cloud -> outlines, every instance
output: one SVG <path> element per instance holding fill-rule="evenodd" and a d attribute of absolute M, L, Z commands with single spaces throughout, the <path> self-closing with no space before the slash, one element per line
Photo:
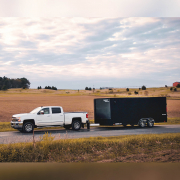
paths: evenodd
<path fill-rule="evenodd" d="M 139 83 L 141 78 L 142 85 L 145 79 L 152 84 L 148 86 L 154 86 L 161 81 L 165 83 L 166 78 L 169 84 L 174 81 L 173 76 L 177 77 L 180 67 L 179 63 L 180 55 L 179 49 L 180 47 L 180 39 L 179 35 L 180 27 L 180 18 L 0 18 L 1 25 L 0 32 L 0 47 L 1 51 L 0 62 L 0 66 L 1 76 L 5 76 L 13 78 L 21 77 L 25 77 L 29 78 L 32 87 L 37 86 L 38 80 L 45 85 L 53 82 L 52 79 L 57 82 L 62 82 L 70 88 L 71 81 L 81 82 L 79 87 L 75 85 L 71 88 L 83 88 L 87 82 L 97 82 L 97 86 L 104 86 L 100 84 L 106 82 L 115 87 L 118 80 L 124 82 L 125 87 L 128 81 L 131 84 Z"/>
<path fill-rule="evenodd" d="M 75 0 L 77 1 L 71 0 L 62 1 L 56 0 L 30 0 L 32 1 L 26 0 L 0 0 L 0 16 L 19 17 L 138 17 L 136 16 L 143 17 L 176 17 L 180 16 L 179 7 L 180 9 L 180 2 L 177 0 L 158 0 L 160 1 L 154 0 L 135 0 L 137 1 L 131 0 L 98 0 L 94 1 L 90 0 Z"/>

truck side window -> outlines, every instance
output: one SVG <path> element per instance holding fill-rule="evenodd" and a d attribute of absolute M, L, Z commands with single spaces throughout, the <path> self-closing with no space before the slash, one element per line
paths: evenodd
<path fill-rule="evenodd" d="M 59 108 L 52 108 L 52 114 L 59 113 L 61 113 L 61 109 Z"/>
<path fill-rule="evenodd" d="M 38 114 L 39 114 L 41 110 L 45 111 L 44 112 L 44 114 L 50 114 L 49 108 L 44 108 L 42 109 L 40 110 Z"/>

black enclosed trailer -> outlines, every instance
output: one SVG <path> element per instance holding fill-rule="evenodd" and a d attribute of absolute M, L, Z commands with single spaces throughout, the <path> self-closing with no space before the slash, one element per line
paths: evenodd
<path fill-rule="evenodd" d="M 109 125 L 120 124 L 124 125 L 124 126 L 128 124 L 135 125 L 139 125 L 143 128 L 146 124 L 151 127 L 154 125 L 154 122 L 167 122 L 167 118 L 166 97 L 137 97 L 139 98 L 133 97 L 135 98 L 104 98 L 94 99 L 94 113 L 95 123 L 97 123 L 101 125 Z"/>

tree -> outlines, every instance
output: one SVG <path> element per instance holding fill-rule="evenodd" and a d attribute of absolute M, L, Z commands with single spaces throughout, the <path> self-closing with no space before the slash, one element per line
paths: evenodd
<path fill-rule="evenodd" d="M 174 89 L 171 87 L 170 90 L 171 91 Z"/>
<path fill-rule="evenodd" d="M 23 77 L 24 78 L 19 79 L 21 80 L 21 84 L 23 88 L 23 89 L 28 88 L 30 87 L 30 83 L 28 79 L 27 81 L 27 79 Z"/>
<path fill-rule="evenodd" d="M 51 89 L 53 90 L 57 90 L 57 88 L 53 86 L 52 87 Z"/>
<path fill-rule="evenodd" d="M 91 87 L 87 88 L 89 87 L 85 87 L 85 90 L 92 90 Z"/>
<path fill-rule="evenodd" d="M 174 91 L 177 91 L 176 87 L 175 89 L 174 87 Z"/>
<path fill-rule="evenodd" d="M 180 84 L 179 84 L 175 87 L 180 88 Z"/>
<path fill-rule="evenodd" d="M 142 90 L 146 90 L 146 86 L 143 85 L 142 88 Z"/>
<path fill-rule="evenodd" d="M 129 90 L 129 88 L 126 88 L 127 93 Z"/>
<path fill-rule="evenodd" d="M 27 81 L 27 79 L 23 77 L 24 78 L 11 79 L 4 76 L 5 77 L 0 77 L 0 89 L 1 91 L 3 86 L 3 88 L 6 87 L 6 89 L 15 88 L 24 88 L 22 89 L 28 88 L 30 87 L 30 83 L 28 79 Z"/>
<path fill-rule="evenodd" d="M 3 85 L 2 88 L 2 90 L 6 91 L 7 89 L 6 85 Z"/>

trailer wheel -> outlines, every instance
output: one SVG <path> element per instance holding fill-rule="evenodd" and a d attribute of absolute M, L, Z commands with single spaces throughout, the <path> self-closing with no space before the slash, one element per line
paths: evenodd
<path fill-rule="evenodd" d="M 33 123 L 29 122 L 28 122 L 24 124 L 23 127 L 23 131 L 27 133 L 32 133 L 34 128 L 34 127 Z"/>
<path fill-rule="evenodd" d="M 147 123 L 148 128 L 149 127 L 153 127 L 154 126 L 154 122 L 152 120 L 148 120 Z"/>
<path fill-rule="evenodd" d="M 72 125 L 72 129 L 75 130 L 80 130 L 81 126 L 81 122 L 78 120 L 74 120 L 76 121 L 73 121 Z"/>
<path fill-rule="evenodd" d="M 139 120 L 139 125 L 142 129 L 143 128 L 147 125 L 146 124 L 143 120 Z"/>

